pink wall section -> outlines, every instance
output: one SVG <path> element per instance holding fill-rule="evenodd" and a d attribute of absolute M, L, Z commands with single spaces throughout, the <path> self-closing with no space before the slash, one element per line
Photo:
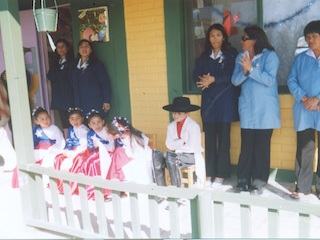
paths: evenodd
<path fill-rule="evenodd" d="M 35 24 L 33 16 L 32 10 L 29 10 L 25 11 L 20 11 L 20 21 L 22 34 L 23 46 L 28 48 L 32 47 L 36 47 L 37 49 L 37 33 L 35 28 Z M 0 71 L 2 72 L 5 68 L 4 58 L 3 55 L 2 38 L 0 38 Z M 28 61 L 31 56 L 27 56 L 26 61 L 27 59 Z M 0 35 L 1 37 L 1 33 L 0 31 Z M 39 65 L 38 62 L 37 65 Z"/>
<path fill-rule="evenodd" d="M 32 10 L 29 10 L 25 11 L 20 11 L 20 20 L 21 26 L 22 36 L 24 47 L 36 47 L 37 43 L 37 36 L 36 38 L 37 32 L 35 26 L 34 18 Z"/>
<path fill-rule="evenodd" d="M 41 44 L 42 40 L 41 34 L 36 31 L 36 29 L 33 12 L 32 10 L 28 10 L 24 11 L 20 11 L 20 21 L 22 37 L 23 45 L 24 48 L 34 48 L 34 52 L 36 61 L 33 64 L 32 59 L 32 53 L 28 51 L 25 55 L 25 62 L 28 66 L 26 68 L 30 74 L 34 73 L 38 73 L 39 79 L 39 84 L 38 89 L 34 98 L 34 102 L 35 106 L 39 106 L 48 107 L 47 95 L 48 95 L 46 90 L 45 94 L 43 89 L 47 89 L 47 83 L 45 75 L 46 71 L 45 68 L 45 64 L 41 64 L 40 61 L 44 62 L 43 57 L 39 58 L 41 50 L 38 43 Z M 5 65 L 4 60 L 2 42 L 2 38 L 0 38 L 0 74 L 5 69 Z M 0 35 L 1 37 L 1 30 Z"/>

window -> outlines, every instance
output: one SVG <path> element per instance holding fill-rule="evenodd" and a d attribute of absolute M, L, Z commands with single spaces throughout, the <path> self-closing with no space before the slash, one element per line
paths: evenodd
<path fill-rule="evenodd" d="M 280 1 L 276 0 L 265 0 L 263 3 L 263 26 L 270 42 L 274 47 L 277 54 L 280 60 L 280 64 L 277 77 L 279 86 L 279 93 L 289 93 L 287 85 L 287 79 L 290 72 L 293 60 L 297 53 L 307 49 L 307 45 L 304 41 L 303 29 L 310 21 L 319 20 L 320 1 L 312 0 L 302 0 L 296 1 L 284 0 Z"/>
<path fill-rule="evenodd" d="M 259 13 L 258 12 L 259 6 L 257 2 L 261 2 L 256 0 L 186 0 L 184 5 L 185 11 L 185 16 L 186 47 L 186 80 L 184 88 L 187 93 L 199 93 L 200 91 L 195 85 L 192 78 L 192 74 L 195 61 L 203 51 L 205 42 L 205 37 L 207 30 L 212 24 L 217 23 L 223 24 L 229 37 L 229 40 L 233 46 L 239 51 L 241 50 L 241 44 L 240 40 L 245 27 L 251 25 L 257 25 L 259 21 L 258 20 Z"/>
<path fill-rule="evenodd" d="M 280 64 L 277 78 L 279 86 L 279 93 L 289 93 L 286 82 L 289 74 L 295 53 L 306 47 L 304 41 L 303 30 L 308 22 L 319 19 L 320 1 L 314 0 L 301 0 L 297 1 L 287 0 L 232 0 L 164 0 L 165 6 L 165 18 L 167 57 L 169 98 L 172 99 L 176 96 L 184 94 L 199 94 L 200 90 L 195 85 L 192 79 L 192 75 L 194 64 L 196 58 L 202 50 L 204 40 L 203 36 L 210 25 L 213 21 L 223 23 L 223 13 L 229 9 L 232 22 L 230 40 L 233 46 L 239 51 L 240 50 L 240 38 L 246 24 L 256 24 L 264 29 L 280 60 Z"/>

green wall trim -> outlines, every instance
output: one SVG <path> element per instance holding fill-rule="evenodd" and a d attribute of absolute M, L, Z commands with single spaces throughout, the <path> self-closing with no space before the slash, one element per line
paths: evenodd
<path fill-rule="evenodd" d="M 127 56 L 125 24 L 124 7 L 123 0 L 111 1 L 113 0 L 107 0 L 83 1 L 75 0 L 70 1 L 71 7 L 72 20 L 73 36 L 75 52 L 76 54 L 78 52 L 77 45 L 80 39 L 79 31 L 78 10 L 82 9 L 105 6 L 108 6 L 110 42 L 93 42 L 94 51 L 97 56 L 105 65 L 111 81 L 112 92 L 111 109 L 108 119 L 109 121 L 114 116 L 126 116 L 131 122 L 131 110 L 130 97 L 129 80 Z"/>
<path fill-rule="evenodd" d="M 182 0 L 164 0 L 164 7 L 165 29 L 166 50 L 167 62 L 168 92 L 169 102 L 172 102 L 173 98 L 179 96 L 183 96 L 183 73 L 185 72 L 183 69 L 183 56 L 185 55 L 182 50 L 184 42 L 182 30 L 183 22 L 183 15 Z"/>
<path fill-rule="evenodd" d="M 262 0 L 257 0 L 257 25 L 262 28 L 263 28 L 263 4 Z"/>
<path fill-rule="evenodd" d="M 187 0 L 183 1 L 179 0 L 164 0 L 165 31 L 167 61 L 168 94 L 169 92 L 169 102 L 171 102 L 173 98 L 179 95 L 188 94 L 194 94 L 198 95 L 202 92 L 193 85 L 191 80 L 187 83 L 187 74 L 191 75 L 186 68 L 190 63 L 191 59 L 187 59 L 188 54 L 188 49 L 186 45 L 191 36 L 186 36 L 186 23 L 191 21 L 192 16 L 185 15 L 184 11 L 188 10 L 189 4 L 183 4 L 188 2 Z M 263 27 L 263 0 L 257 0 L 257 26 Z"/>

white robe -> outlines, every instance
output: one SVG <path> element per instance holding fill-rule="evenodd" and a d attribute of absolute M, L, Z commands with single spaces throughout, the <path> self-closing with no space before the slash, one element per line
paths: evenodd
<path fill-rule="evenodd" d="M 201 145 L 201 133 L 199 124 L 189 117 L 187 117 L 182 127 L 181 132 L 181 137 L 179 140 L 177 129 L 177 123 L 174 121 L 169 124 L 167 128 L 166 146 L 170 150 L 175 151 L 175 153 L 194 153 L 195 159 L 196 171 L 197 179 L 201 182 L 200 185 L 205 182 L 205 161 L 202 153 L 204 150 Z"/>
<path fill-rule="evenodd" d="M 121 139 L 124 145 L 123 146 L 128 157 L 132 159 L 131 161 L 122 167 L 123 172 L 125 176 L 125 180 L 141 184 L 148 184 L 153 182 L 152 167 L 152 149 L 148 146 L 149 138 L 142 134 L 144 141 L 144 148 L 140 146 L 134 138 L 132 142 L 129 136 L 125 139 Z"/>

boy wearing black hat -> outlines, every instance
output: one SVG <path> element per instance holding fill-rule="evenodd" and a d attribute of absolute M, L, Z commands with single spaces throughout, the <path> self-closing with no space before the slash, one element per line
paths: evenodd
<path fill-rule="evenodd" d="M 164 110 L 172 112 L 173 121 L 168 125 L 167 130 L 166 145 L 169 150 L 166 153 L 165 161 L 160 155 L 153 158 L 156 181 L 158 185 L 165 185 L 163 175 L 164 165 L 166 165 L 170 174 L 171 185 L 181 187 L 181 175 L 180 170 L 187 167 L 195 164 L 196 166 L 197 183 L 198 187 L 203 187 L 204 183 L 205 173 L 204 159 L 202 155 L 203 149 L 201 145 L 201 133 L 199 124 L 189 117 L 189 112 L 200 110 L 200 107 L 195 105 L 190 104 L 190 99 L 186 97 L 175 97 L 173 103 L 163 107 Z"/>

